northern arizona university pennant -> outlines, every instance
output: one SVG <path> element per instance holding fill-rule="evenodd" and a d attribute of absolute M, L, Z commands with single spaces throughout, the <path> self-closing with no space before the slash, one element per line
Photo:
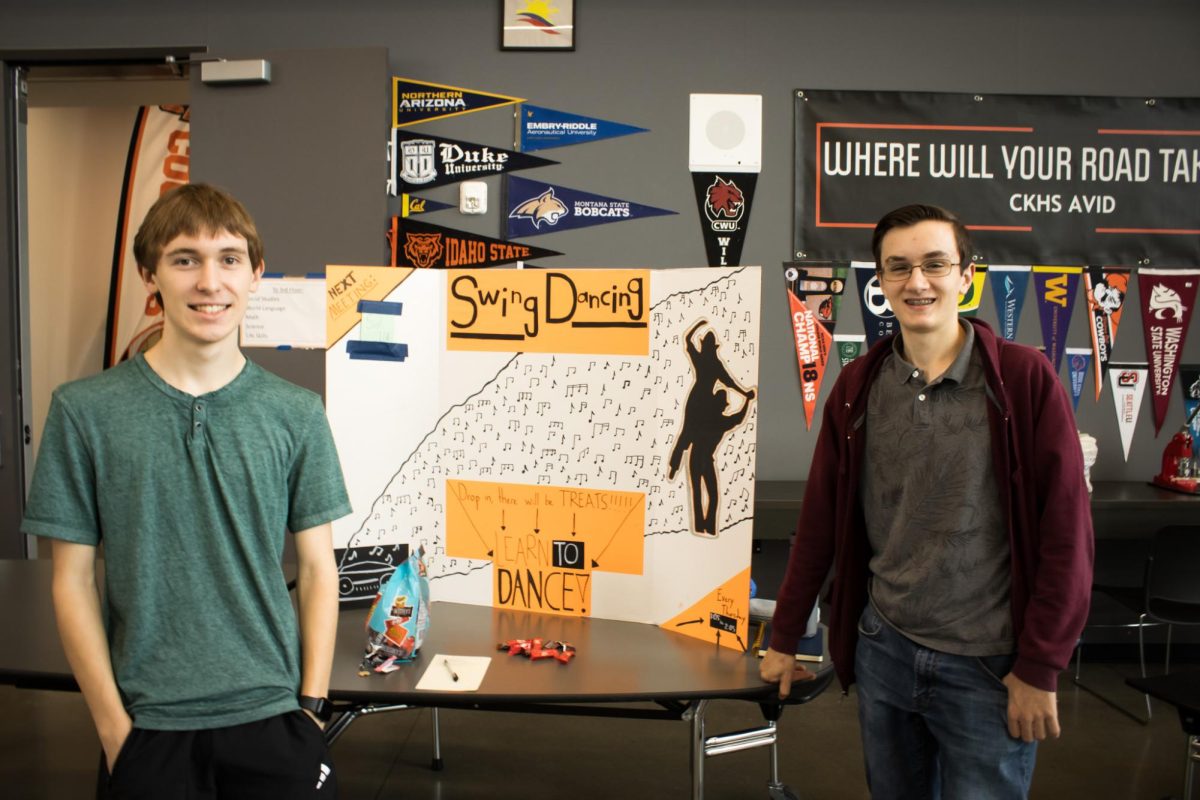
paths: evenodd
<path fill-rule="evenodd" d="M 694 172 L 692 174 L 709 266 L 735 266 L 739 265 L 758 173 L 728 173 Z"/>
<path fill-rule="evenodd" d="M 645 217 L 673 214 L 677 212 L 518 177 L 509 177 L 506 235 L 511 238 L 527 237 L 562 230 L 625 221 Z"/>
<path fill-rule="evenodd" d="M 524 169 L 552 165 L 559 162 L 490 146 L 470 142 L 420 134 L 409 131 L 392 130 L 392 193 L 407 192 L 413 187 L 424 189 L 471 179 L 477 179 Z"/>
<path fill-rule="evenodd" d="M 824 294 L 828 300 L 835 288 L 833 282 L 840 279 L 843 289 L 845 268 L 841 267 L 843 278 L 833 278 L 834 268 L 794 263 L 783 263 L 790 317 L 800 376 L 806 428 L 810 430 L 821 385 L 829 358 L 833 340 L 832 334 L 819 320 L 817 313 L 809 304 L 811 294 Z M 830 276 L 819 276 L 816 272 L 829 272 Z"/>
<path fill-rule="evenodd" d="M 1139 269 L 1138 274 L 1138 286 L 1142 304 L 1142 315 L 1152 394 L 1156 436 L 1160 431 L 1166 415 L 1170 391 L 1175 379 L 1197 295 L 1197 285 L 1200 280 L 1200 269 Z"/>
<path fill-rule="evenodd" d="M 852 262 L 852 266 L 858 277 L 858 290 L 866 339 L 866 345 L 868 349 L 881 338 L 895 333 L 897 329 L 897 322 L 895 314 L 881 288 L 880 281 L 873 262 Z"/>
<path fill-rule="evenodd" d="M 1008 265 L 992 265 L 990 269 L 993 294 L 996 306 L 1000 332 L 1006 340 L 1015 341 L 1021 313 L 1023 306 L 1030 274 L 1030 266 Z"/>
<path fill-rule="evenodd" d="M 447 268 L 486 267 L 558 255 L 560 252 L 499 240 L 394 215 L 389 236 L 391 247 L 391 265 L 395 267 Z"/>
<path fill-rule="evenodd" d="M 521 121 L 520 132 L 521 150 L 527 152 L 603 140 L 648 131 L 644 128 L 565 112 L 528 104 L 521 106 L 520 117 Z"/>
<path fill-rule="evenodd" d="M 1147 380 L 1147 364 L 1109 362 L 1109 374 L 1123 450 L 1124 460 L 1128 461 L 1129 453 L 1141 406 Z"/>
<path fill-rule="evenodd" d="M 1102 390 L 1103 378 L 1107 371 L 1114 345 L 1119 323 L 1127 294 L 1131 270 L 1127 268 L 1110 268 L 1089 266 L 1084 274 L 1089 326 L 1095 364 L 1094 378 L 1095 396 L 1098 401 Z"/>
<path fill-rule="evenodd" d="M 439 119 L 522 102 L 525 99 L 398 77 L 393 77 L 393 127 L 402 127 L 434 119 Z"/>
<path fill-rule="evenodd" d="M 1046 355 L 1054 366 L 1056 374 L 1060 369 L 1077 286 L 1083 268 L 1076 266 L 1033 266 L 1032 269 Z"/>

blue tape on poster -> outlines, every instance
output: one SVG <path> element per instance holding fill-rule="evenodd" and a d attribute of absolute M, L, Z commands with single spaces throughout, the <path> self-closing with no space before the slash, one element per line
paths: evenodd
<path fill-rule="evenodd" d="M 360 300 L 357 307 L 358 313 L 364 313 L 394 315 L 398 316 L 402 314 L 403 303 L 382 301 Z"/>
<path fill-rule="evenodd" d="M 403 343 L 392 343 L 377 341 L 352 340 L 347 342 L 347 352 L 350 358 L 358 360 L 403 361 L 408 357 L 408 345 Z"/>
<path fill-rule="evenodd" d="M 282 272 L 264 272 L 261 277 L 271 279 L 281 279 L 287 276 Z"/>
<path fill-rule="evenodd" d="M 310 272 L 305 274 L 305 279 L 310 279 L 323 280 L 326 276 L 325 272 Z"/>

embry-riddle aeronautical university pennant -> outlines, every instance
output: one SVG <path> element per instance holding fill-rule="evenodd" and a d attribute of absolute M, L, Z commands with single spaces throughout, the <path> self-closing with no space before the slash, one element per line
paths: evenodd
<path fill-rule="evenodd" d="M 897 332 L 897 323 L 895 314 L 882 290 L 874 262 L 852 262 L 852 266 L 858 277 L 858 290 L 866 339 L 866 346 L 868 350 L 879 339 Z"/>
<path fill-rule="evenodd" d="M 648 131 L 644 128 L 555 110 L 528 104 L 523 104 L 520 113 L 520 138 L 522 151 L 529 152 L 544 149 L 597 141 Z"/>
<path fill-rule="evenodd" d="M 1142 305 L 1142 315 L 1147 356 L 1149 363 L 1156 436 L 1160 431 L 1166 414 L 1171 389 L 1182 353 L 1197 294 L 1197 285 L 1200 280 L 1200 269 L 1139 269 L 1138 284 Z"/>
<path fill-rule="evenodd" d="M 836 316 L 835 297 L 839 297 L 845 286 L 846 266 L 800 264 L 792 262 L 783 264 L 790 315 L 800 377 L 806 428 L 810 430 L 821 385 L 829 358 L 833 341 L 832 332 L 820 321 L 824 315 L 832 326 Z"/>
<path fill-rule="evenodd" d="M 533 180 L 512 176 L 509 180 L 506 234 L 511 238 L 527 237 L 562 230 L 630 220 L 645 217 L 676 214 L 676 212 Z"/>
<path fill-rule="evenodd" d="M 1006 340 L 1015 341 L 1030 274 L 1030 266 L 1008 265 L 992 265 L 990 269 L 993 294 L 996 306 L 1000 332 Z"/>
<path fill-rule="evenodd" d="M 1145 364 L 1123 363 L 1110 362 L 1109 374 L 1125 461 L 1128 461 L 1129 452 L 1138 417 L 1147 379 L 1147 368 Z"/>
<path fill-rule="evenodd" d="M 1092 359 L 1092 351 L 1087 348 L 1066 347 L 1065 352 L 1067 359 L 1071 392 L 1074 408 L 1077 412 L 1078 405 L 1086 378 L 1087 371 Z"/>
<path fill-rule="evenodd" d="M 1115 343 L 1119 323 L 1127 295 L 1131 269 L 1125 268 L 1114 268 L 1089 266 L 1084 274 L 1089 326 L 1096 368 L 1094 372 L 1095 398 L 1099 399 L 1103 385 L 1103 378 L 1107 371 Z"/>
<path fill-rule="evenodd" d="M 412 187 L 424 189 L 471 179 L 478 179 L 524 169 L 551 165 L 559 163 L 551 160 L 481 144 L 421 134 L 410 131 L 393 130 L 392 143 L 392 193 L 411 191 Z"/>
<path fill-rule="evenodd" d="M 453 268 L 486 267 L 558 255 L 560 252 L 500 240 L 397 216 L 392 218 L 390 235 L 392 266 L 427 268 Z"/>
<path fill-rule="evenodd" d="M 758 173 L 728 173 L 694 172 L 692 174 L 709 266 L 739 266 Z"/>
<path fill-rule="evenodd" d="M 523 102 L 524 98 L 519 98 L 404 78 L 393 77 L 393 127 L 402 127 L 434 119 L 438 119 Z"/>
<path fill-rule="evenodd" d="M 1076 266 L 1035 266 L 1032 269 L 1046 355 L 1054 366 L 1056 374 L 1061 368 L 1061 362 L 1078 282 L 1083 268 Z"/>

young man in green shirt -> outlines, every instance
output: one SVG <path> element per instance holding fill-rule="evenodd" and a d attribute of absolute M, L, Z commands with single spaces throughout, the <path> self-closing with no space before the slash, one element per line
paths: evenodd
<path fill-rule="evenodd" d="M 329 523 L 350 510 L 338 460 L 320 398 L 248 362 L 238 347 L 238 328 L 264 269 L 263 248 L 253 221 L 238 201 L 210 185 L 185 185 L 163 196 L 150 210 L 134 241 L 140 276 L 164 312 L 161 338 L 152 348 L 110 370 L 56 389 L 44 431 L 23 531 L 53 539 L 53 599 L 63 646 L 104 748 L 98 795 L 121 798 L 332 797 L 337 786 L 321 731 L 336 631 L 338 586 Z M 291 531 L 297 559 L 297 615 L 280 564 L 286 531 Z M 97 587 L 97 547 L 104 544 L 104 592 Z"/>

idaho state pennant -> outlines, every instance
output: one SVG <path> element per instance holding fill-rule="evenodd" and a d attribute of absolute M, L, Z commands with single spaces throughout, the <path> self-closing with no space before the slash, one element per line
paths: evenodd
<path fill-rule="evenodd" d="M 1077 348 L 1069 347 L 1064 349 L 1067 357 L 1071 392 L 1074 408 L 1077 411 L 1089 365 L 1092 359 L 1092 350 L 1085 348 Z"/>
<path fill-rule="evenodd" d="M 1156 437 L 1165 419 L 1170 394 L 1184 346 L 1200 280 L 1200 269 L 1140 269 L 1138 273 L 1139 294 L 1142 302 L 1142 315 L 1147 356 L 1150 366 L 1150 374 Z"/>
<path fill-rule="evenodd" d="M 957 309 L 960 315 L 968 317 L 974 317 L 979 309 L 983 296 L 989 266 L 983 264 L 975 263 L 971 284 L 966 291 L 959 299 Z"/>
<path fill-rule="evenodd" d="M 419 134 L 409 131 L 392 130 L 392 193 L 409 191 L 413 187 L 425 189 L 466 180 L 483 178 L 515 171 L 557 164 L 558 162 L 517 152 L 466 141 Z"/>
<path fill-rule="evenodd" d="M 993 294 L 996 306 L 1000 332 L 1006 340 L 1015 341 L 1030 274 L 1030 266 L 1006 265 L 992 265 L 990 269 Z"/>
<path fill-rule="evenodd" d="M 758 173 L 728 173 L 694 172 L 692 174 L 709 266 L 739 266 Z"/>
<path fill-rule="evenodd" d="M 1123 449 L 1124 459 L 1128 461 L 1129 452 L 1141 405 L 1147 379 L 1147 368 L 1146 364 L 1118 363 L 1110 362 L 1109 374 Z"/>
<path fill-rule="evenodd" d="M 439 119 L 522 102 L 525 99 L 404 78 L 393 77 L 393 128 L 402 127 L 434 119 Z"/>
<path fill-rule="evenodd" d="M 1107 371 L 1128 289 L 1131 270 L 1124 268 L 1112 268 L 1089 266 L 1084 275 L 1090 333 L 1094 359 L 1096 366 L 1094 375 L 1095 395 L 1098 401 L 1102 390 L 1104 375 Z"/>
<path fill-rule="evenodd" d="M 1032 269 L 1046 355 L 1054 366 L 1056 373 L 1061 369 L 1061 363 L 1078 281 L 1083 268 L 1076 266 L 1033 266 Z"/>
<path fill-rule="evenodd" d="M 675 214 L 676 212 L 532 180 L 511 176 L 509 180 L 506 230 L 508 238 L 520 238 L 569 229 L 631 220 L 644 217 Z"/>
<path fill-rule="evenodd" d="M 866 339 L 866 345 L 868 349 L 878 340 L 897 331 L 897 320 L 889 302 L 883 292 L 873 262 L 852 262 L 852 266 L 858 277 L 859 296 Z"/>
<path fill-rule="evenodd" d="M 817 313 L 807 303 L 809 289 L 816 283 L 824 284 L 824 295 L 829 295 L 833 278 L 809 277 L 809 270 L 828 270 L 832 272 L 832 268 L 803 266 L 793 263 L 785 263 L 784 267 L 790 315 L 800 376 L 806 427 L 809 431 L 833 341 L 832 333 L 819 321 Z"/>
<path fill-rule="evenodd" d="M 391 250 L 391 265 L 395 267 L 449 268 L 487 267 L 562 254 L 559 252 L 495 239 L 401 217 L 394 216 L 389 235 Z"/>

